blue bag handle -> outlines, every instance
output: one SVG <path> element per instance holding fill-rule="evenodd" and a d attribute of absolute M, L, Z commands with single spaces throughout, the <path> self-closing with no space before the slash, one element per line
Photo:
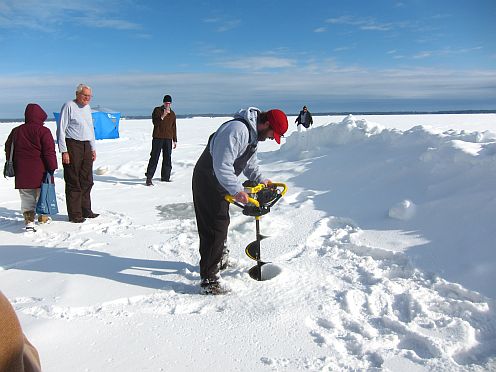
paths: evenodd
<path fill-rule="evenodd" d="M 44 183 L 50 184 L 54 183 L 52 181 L 52 174 L 49 173 L 51 172 L 45 172 L 45 176 Z"/>

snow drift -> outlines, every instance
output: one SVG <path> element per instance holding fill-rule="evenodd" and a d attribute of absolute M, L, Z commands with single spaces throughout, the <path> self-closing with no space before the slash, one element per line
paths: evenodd
<path fill-rule="evenodd" d="M 423 240 L 422 244 L 410 247 L 407 253 L 415 265 L 431 272 L 442 273 L 444 277 L 495 298 L 496 271 L 488 268 L 496 267 L 495 240 L 492 236 L 496 230 L 496 135 L 490 131 L 472 132 L 452 130 L 441 133 L 437 133 L 422 126 L 416 126 L 406 131 L 383 128 L 366 120 L 356 120 L 350 115 L 337 124 L 321 126 L 301 134 L 292 134 L 280 151 L 287 160 L 301 159 L 297 163 L 308 165 L 308 170 L 296 176 L 294 182 L 303 187 L 326 192 L 315 199 L 315 205 L 332 215 L 346 216 L 354 220 L 361 230 L 402 230 L 412 234 L 421 233 Z M 400 220 L 391 221 L 388 216 Z"/>

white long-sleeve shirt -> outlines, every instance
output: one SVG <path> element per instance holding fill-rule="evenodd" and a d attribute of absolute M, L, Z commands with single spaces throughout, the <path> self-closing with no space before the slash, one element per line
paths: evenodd
<path fill-rule="evenodd" d="M 66 142 L 66 138 L 82 141 L 90 141 L 91 148 L 95 151 L 96 150 L 95 141 L 95 136 L 90 105 L 80 106 L 74 101 L 69 101 L 62 106 L 60 116 L 60 124 L 57 128 L 57 140 L 60 153 L 67 152 Z"/>

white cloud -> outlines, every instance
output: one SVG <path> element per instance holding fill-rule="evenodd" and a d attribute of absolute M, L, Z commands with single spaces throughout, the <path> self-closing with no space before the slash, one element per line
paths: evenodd
<path fill-rule="evenodd" d="M 333 49 L 334 52 L 340 52 L 349 50 L 353 49 L 353 47 L 347 46 L 345 47 L 338 47 Z"/>
<path fill-rule="evenodd" d="M 464 48 L 454 48 L 448 47 L 436 50 L 425 51 L 421 51 L 412 56 L 415 59 L 421 59 L 436 56 L 441 56 L 454 55 L 471 53 L 483 49 L 480 45 L 476 47 Z"/>
<path fill-rule="evenodd" d="M 332 24 L 341 25 L 345 25 L 354 26 L 362 30 L 384 31 L 388 31 L 394 29 L 394 24 L 390 23 L 378 23 L 375 19 L 371 18 L 363 18 L 348 16 L 342 16 L 340 17 L 327 19 L 326 22 Z"/>
<path fill-rule="evenodd" d="M 255 57 L 239 57 L 241 58 L 227 60 L 217 63 L 217 65 L 228 68 L 244 70 L 259 71 L 267 69 L 277 69 L 293 67 L 295 63 L 293 59 L 284 58 L 273 56 L 259 56 Z"/>
<path fill-rule="evenodd" d="M 208 57 L 221 55 L 226 53 L 227 51 L 226 49 L 220 48 L 215 45 L 203 43 L 197 43 L 197 50 L 198 50 L 197 54 L 201 56 L 210 56 Z"/>
<path fill-rule="evenodd" d="M 223 24 L 218 27 L 217 30 L 219 32 L 224 32 L 228 31 L 237 27 L 241 24 L 241 21 L 239 20 L 232 20 L 224 22 L 223 23 Z"/>
<path fill-rule="evenodd" d="M 221 18 L 217 17 L 210 17 L 203 19 L 203 22 L 208 23 L 216 23 L 221 21 Z"/>
<path fill-rule="evenodd" d="M 325 27 L 321 27 L 314 29 L 315 34 L 316 33 L 320 33 L 328 31 L 327 30 L 327 28 Z"/>
<path fill-rule="evenodd" d="M 81 22 L 91 27 L 102 28 L 114 29 L 121 30 L 134 30 L 141 29 L 140 25 L 128 21 L 116 19 L 94 18 L 81 18 Z"/>
<path fill-rule="evenodd" d="M 436 14 L 431 16 L 430 18 L 436 20 L 440 20 L 452 17 L 452 14 L 445 13 L 443 14 Z"/>
<path fill-rule="evenodd" d="M 154 105 L 158 105 L 166 91 L 173 96 L 177 113 L 229 113 L 248 105 L 257 105 L 263 108 L 271 106 L 292 109 L 304 97 L 315 103 L 320 102 L 320 110 L 339 110 L 338 102 L 350 103 L 361 101 L 385 100 L 389 102 L 415 100 L 434 102 L 441 99 L 459 102 L 496 102 L 496 70 L 471 71 L 438 69 L 411 69 L 371 70 L 358 67 L 342 69 L 329 59 L 322 67 L 315 62 L 313 70 L 294 69 L 283 73 L 267 73 L 256 71 L 252 73 L 214 74 L 199 73 L 167 74 L 69 75 L 0 75 L 2 86 L 0 93 L 0 118 L 22 116 L 26 103 L 37 102 L 49 113 L 59 110 L 62 104 L 73 97 L 75 86 L 82 81 L 92 86 L 94 94 L 93 104 L 111 107 L 122 111 L 126 114 L 149 114 Z"/>
<path fill-rule="evenodd" d="M 104 1 L 102 0 L 70 1 L 62 2 L 54 0 L 46 0 L 42 1 L 30 0 L 19 1 L 13 0 L 3 0 L 0 4 L 0 28 L 9 29 L 32 29 L 47 32 L 55 32 L 61 29 L 64 24 L 79 24 L 91 27 L 104 28 L 122 30 L 135 30 L 143 27 L 139 24 L 119 18 L 119 10 L 126 4 L 115 0 Z"/>
<path fill-rule="evenodd" d="M 364 30 L 381 31 L 388 31 L 392 29 L 393 28 L 392 25 L 388 24 L 377 24 L 371 23 L 373 24 L 367 24 L 360 26 L 360 29 Z"/>
<path fill-rule="evenodd" d="M 428 58 L 428 57 L 432 56 L 433 53 L 430 51 L 423 51 L 416 53 L 413 57 L 413 58 L 418 59 Z"/>
<path fill-rule="evenodd" d="M 330 18 L 324 22 L 334 25 L 340 25 L 349 26 L 364 31 L 380 31 L 384 32 L 402 30 L 407 29 L 413 32 L 420 33 L 425 33 L 429 35 L 429 40 L 432 40 L 433 33 L 435 33 L 439 26 L 435 23 L 430 22 L 430 20 L 415 19 L 409 20 L 399 20 L 392 22 L 382 22 L 371 17 L 341 16 L 340 17 Z"/>
<path fill-rule="evenodd" d="M 202 19 L 204 23 L 208 23 L 216 25 L 216 31 L 219 32 L 226 32 L 238 27 L 242 23 L 240 19 L 232 19 L 231 17 L 227 16 L 219 15 L 215 15 L 217 16 L 213 16 Z"/>
<path fill-rule="evenodd" d="M 477 47 L 463 48 L 452 48 L 448 47 L 441 50 L 437 51 L 437 54 L 443 55 L 460 54 L 470 53 L 476 51 L 481 50 L 484 48 L 480 46 L 475 46 Z"/>

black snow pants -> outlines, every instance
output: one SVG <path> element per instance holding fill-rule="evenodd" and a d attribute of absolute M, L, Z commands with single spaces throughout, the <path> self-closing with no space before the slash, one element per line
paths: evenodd
<path fill-rule="evenodd" d="M 169 139 L 153 138 L 152 141 L 152 149 L 150 153 L 150 157 L 146 173 L 146 178 L 152 179 L 154 175 L 159 161 L 160 153 L 162 153 L 161 180 L 164 181 L 169 181 L 172 167 L 172 163 L 171 158 L 172 154 L 173 140 Z"/>
<path fill-rule="evenodd" d="M 200 271 L 201 279 L 216 279 L 219 269 L 220 263 L 226 242 L 228 229 L 230 221 L 229 210 L 229 204 L 224 198 L 226 192 L 222 192 L 213 170 L 212 159 L 209 151 L 209 147 L 207 146 L 195 166 L 192 179 L 193 199 L 200 242 Z"/>
<path fill-rule="evenodd" d="M 215 280 L 218 274 L 222 257 L 226 244 L 228 229 L 230 223 L 229 208 L 229 204 L 224 198 L 227 192 L 220 184 L 215 175 L 213 168 L 213 160 L 209 150 L 211 140 L 215 134 L 210 136 L 207 146 L 197 162 L 194 169 L 192 181 L 193 199 L 200 242 L 200 271 L 201 279 L 210 279 Z M 233 165 L 233 172 L 236 176 L 240 175 L 246 166 L 249 160 L 257 150 L 257 143 L 251 143 L 251 134 L 249 144 L 244 152 L 240 157 L 236 159 Z M 249 123 L 240 119 L 235 120 L 244 122 L 249 131 Z"/>

